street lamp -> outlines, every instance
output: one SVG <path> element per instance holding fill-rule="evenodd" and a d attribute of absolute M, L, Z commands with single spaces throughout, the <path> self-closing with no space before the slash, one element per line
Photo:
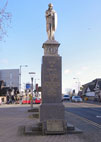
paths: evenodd
<path fill-rule="evenodd" d="M 79 86 L 80 83 L 79 78 L 74 78 L 72 79 L 76 79 L 78 84 L 78 93 L 80 89 L 80 84 Z"/>
<path fill-rule="evenodd" d="M 21 94 L 21 71 L 22 67 L 28 67 L 28 65 L 20 65 L 19 78 L 19 90 Z"/>
<path fill-rule="evenodd" d="M 31 102 L 31 109 L 33 109 L 33 79 L 34 79 L 33 75 L 37 74 L 34 72 L 29 72 L 29 73 L 31 76 L 31 95 L 32 93 Z"/>

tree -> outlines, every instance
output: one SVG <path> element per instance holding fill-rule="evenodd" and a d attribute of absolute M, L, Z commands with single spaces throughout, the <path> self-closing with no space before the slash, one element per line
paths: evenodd
<path fill-rule="evenodd" d="M 3 7 L 0 7 L 0 40 L 1 42 L 6 34 L 7 36 L 7 29 L 9 26 L 11 22 L 11 13 L 7 12 L 6 11 L 7 6 L 8 4 L 8 0 L 6 0 L 6 1 Z"/>

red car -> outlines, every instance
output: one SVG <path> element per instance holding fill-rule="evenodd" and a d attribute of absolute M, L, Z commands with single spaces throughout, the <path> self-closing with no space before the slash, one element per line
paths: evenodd
<path fill-rule="evenodd" d="M 41 99 L 39 98 L 34 97 L 33 99 L 33 103 L 36 104 L 40 104 L 41 103 Z"/>
<path fill-rule="evenodd" d="M 41 103 L 41 99 L 39 98 L 34 97 L 33 100 L 33 104 L 40 104 Z M 30 98 L 25 98 L 22 100 L 22 104 L 30 104 L 31 102 L 32 101 L 28 99 Z"/>
<path fill-rule="evenodd" d="M 22 104 L 30 104 L 32 102 L 30 100 L 24 99 L 22 100 Z"/>

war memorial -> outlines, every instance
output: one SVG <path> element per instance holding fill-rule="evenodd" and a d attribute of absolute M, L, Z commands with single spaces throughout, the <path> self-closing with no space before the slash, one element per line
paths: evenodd
<path fill-rule="evenodd" d="M 43 43 L 42 47 L 44 51 L 44 55 L 42 58 L 41 75 L 42 97 L 42 103 L 39 108 L 33 108 L 32 112 L 34 112 L 33 117 L 35 118 L 39 118 L 39 122 L 35 125 L 27 126 L 24 127 L 24 134 L 38 135 L 57 134 L 76 133 L 80 133 L 82 132 L 78 129 L 74 129 L 76 128 L 72 125 L 67 123 L 67 121 L 65 118 L 65 111 L 64 106 L 61 100 L 62 100 L 62 58 L 58 53 L 58 49 L 60 45 L 60 43 L 59 42 L 55 40 L 54 34 L 57 26 L 57 14 L 53 9 L 53 5 L 50 3 L 48 6 L 48 10 L 46 10 L 46 29 L 48 37 L 48 41 L 47 39 L 46 42 Z"/>
<path fill-rule="evenodd" d="M 61 73 L 62 67 L 62 58 L 58 53 L 58 49 L 60 45 L 60 43 L 56 41 L 54 35 L 57 25 L 57 14 L 53 9 L 53 5 L 51 4 L 47 5 L 49 6 L 48 10 L 46 12 L 46 30 L 48 35 L 48 39 L 45 43 L 44 41 L 42 48 L 44 49 L 44 55 L 42 58 L 42 69 L 41 73 L 42 87 L 42 103 L 40 107 L 40 122 L 44 123 L 43 124 L 43 129 L 45 132 L 46 133 L 53 133 L 51 132 L 58 133 L 65 133 L 65 129 L 64 112 L 64 107 L 61 101 L 62 93 L 62 71 Z"/>

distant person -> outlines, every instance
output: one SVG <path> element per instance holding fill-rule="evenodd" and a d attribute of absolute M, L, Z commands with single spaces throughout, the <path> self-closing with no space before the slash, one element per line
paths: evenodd
<path fill-rule="evenodd" d="M 9 93 L 8 91 L 6 96 L 7 100 L 7 104 L 9 104 Z"/>
<path fill-rule="evenodd" d="M 12 103 L 14 103 L 15 102 L 14 95 L 11 96 Z"/>

